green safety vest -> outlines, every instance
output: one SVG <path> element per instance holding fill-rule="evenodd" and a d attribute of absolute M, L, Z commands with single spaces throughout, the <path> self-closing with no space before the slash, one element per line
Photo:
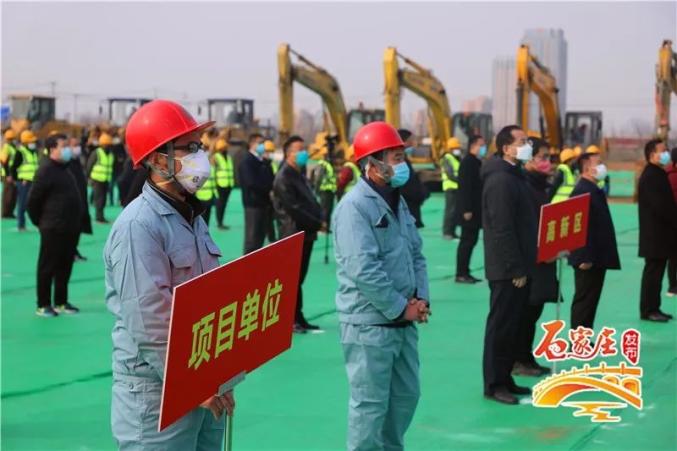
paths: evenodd
<path fill-rule="evenodd" d="M 325 191 L 336 192 L 337 186 L 337 182 L 335 172 L 333 167 L 331 163 L 325 160 L 320 160 L 318 164 L 324 168 L 324 176 L 320 184 L 319 189 L 321 191 Z"/>
<path fill-rule="evenodd" d="M 215 154 L 216 178 L 216 183 L 218 187 L 225 188 L 233 187 L 235 183 L 234 182 L 233 159 L 228 155 L 224 155 L 220 153 Z"/>
<path fill-rule="evenodd" d="M 2 173 L 2 177 L 6 177 L 6 172 L 5 167 L 10 168 L 13 164 L 16 152 L 17 152 L 16 148 L 8 142 L 3 145 L 2 152 L 2 156 L 6 158 L 5 163 L 1 167 Z"/>
<path fill-rule="evenodd" d="M 277 161 L 273 160 L 271 160 L 271 168 L 274 176 L 275 175 L 276 175 L 279 170 L 279 164 Z"/>
<path fill-rule="evenodd" d="M 451 154 L 447 153 L 443 157 L 440 165 L 441 167 L 442 187 L 443 191 L 452 190 L 458 190 L 458 182 L 451 180 L 447 175 L 444 166 L 446 161 L 452 168 L 457 177 L 458 175 L 460 166 L 460 162 Z"/>
<path fill-rule="evenodd" d="M 350 161 L 349 161 L 344 164 L 344 167 L 348 167 L 352 170 L 353 176 L 351 181 L 345 188 L 344 193 L 348 193 L 357 183 L 361 176 L 361 172 L 358 166 L 354 163 Z"/>
<path fill-rule="evenodd" d="M 211 166 L 210 175 L 204 185 L 196 192 L 196 196 L 199 200 L 204 202 L 209 201 L 216 195 L 216 171 L 214 166 Z"/>
<path fill-rule="evenodd" d="M 100 147 L 96 149 L 97 157 L 97 162 L 93 167 L 90 176 L 92 180 L 103 183 L 108 182 L 112 182 L 114 158 L 113 152 L 107 153 Z"/>
<path fill-rule="evenodd" d="M 22 155 L 22 163 L 19 167 L 17 171 L 17 178 L 20 180 L 31 181 L 32 183 L 38 164 L 38 158 L 36 154 L 32 151 L 26 147 L 22 145 L 18 150 Z"/>
<path fill-rule="evenodd" d="M 561 185 L 560 185 L 552 199 L 551 203 L 555 203 L 563 201 L 569 198 L 574 189 L 576 183 L 576 179 L 574 173 L 568 165 L 561 163 L 557 169 L 563 173 L 563 181 Z"/>

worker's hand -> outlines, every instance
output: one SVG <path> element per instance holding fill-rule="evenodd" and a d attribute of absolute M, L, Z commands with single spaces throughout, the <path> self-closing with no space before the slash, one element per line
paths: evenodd
<path fill-rule="evenodd" d="M 593 265 L 592 263 L 588 262 L 584 263 L 582 263 L 579 265 L 579 269 L 582 270 L 586 271 L 590 269 Z"/>
<path fill-rule="evenodd" d="M 225 409 L 227 413 L 228 416 L 233 416 L 235 407 L 234 393 L 233 390 L 230 390 L 220 397 L 224 400 L 225 404 Z"/>
<path fill-rule="evenodd" d="M 428 303 L 426 301 L 415 298 L 411 298 L 408 302 L 407 307 L 405 311 L 404 319 L 408 321 L 423 322 L 427 322 L 430 314 L 430 311 L 428 307 Z"/>
<path fill-rule="evenodd" d="M 513 285 L 517 288 L 522 288 L 526 285 L 527 281 L 527 277 L 526 276 L 522 276 L 524 277 L 514 278 L 512 281 Z"/>
<path fill-rule="evenodd" d="M 421 299 L 419 299 L 417 303 L 419 310 L 419 322 L 426 323 L 428 322 L 428 318 L 432 315 L 432 313 L 429 307 L 429 302 L 425 300 Z"/>
<path fill-rule="evenodd" d="M 232 415 L 235 407 L 235 403 L 232 390 L 222 395 L 216 395 L 212 396 L 202 403 L 200 406 L 211 411 L 215 419 L 219 419 L 225 410 L 228 415 Z"/>
<path fill-rule="evenodd" d="M 463 213 L 463 216 L 464 220 L 469 221 L 472 219 L 473 215 L 473 213 L 471 212 L 465 212 L 467 213 Z"/>

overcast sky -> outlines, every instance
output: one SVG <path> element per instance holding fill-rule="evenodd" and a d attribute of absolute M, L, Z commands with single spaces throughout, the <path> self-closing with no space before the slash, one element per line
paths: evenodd
<path fill-rule="evenodd" d="M 606 127 L 624 127 L 631 117 L 653 122 L 654 68 L 662 39 L 677 39 L 677 2 L 649 3 L 545 3 L 286 3 L 68 3 L 54 2 L 2 3 L 2 86 L 3 96 L 16 91 L 50 92 L 49 81 L 56 81 L 56 94 L 64 94 L 57 106 L 59 117 L 70 111 L 74 100 L 67 93 L 89 94 L 94 97 L 79 97 L 78 108 L 80 112 L 97 104 L 97 97 L 140 95 L 196 100 L 208 97 L 233 96 L 255 98 L 257 116 L 265 119 L 277 113 L 277 87 L 276 48 L 280 42 L 289 42 L 293 48 L 337 76 L 349 108 L 362 99 L 367 107 L 383 105 L 382 55 L 385 48 L 390 45 L 432 70 L 445 85 L 454 111 L 458 110 L 463 100 L 491 94 L 492 62 L 496 56 L 513 56 L 526 28 L 562 28 L 568 43 L 568 109 L 602 109 Z M 296 90 L 296 106 L 315 111 L 321 109 L 319 97 L 299 86 Z M 423 101 L 407 94 L 404 105 L 405 112 L 424 107 Z M 673 101 L 672 128 L 677 130 L 677 107 Z"/>

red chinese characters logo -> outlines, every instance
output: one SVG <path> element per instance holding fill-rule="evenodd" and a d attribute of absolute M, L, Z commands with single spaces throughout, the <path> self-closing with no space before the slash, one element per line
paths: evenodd
<path fill-rule="evenodd" d="M 618 355 L 617 343 L 613 336 L 617 333 L 614 328 L 604 327 L 597 335 L 595 341 L 590 341 L 594 336 L 594 330 L 581 326 L 575 329 L 570 330 L 568 335 L 569 341 L 559 337 L 560 332 L 564 329 L 565 323 L 560 319 L 541 324 L 545 334 L 533 353 L 535 357 L 544 357 L 549 361 L 559 361 L 569 359 L 584 361 L 589 361 L 600 355 L 606 357 Z M 637 334 L 634 338 L 637 345 L 634 352 L 638 357 L 638 332 L 633 330 L 627 330 L 623 336 L 633 331 Z M 623 354 L 629 362 L 636 364 L 638 360 L 632 361 L 625 352 L 624 346 Z M 629 347 L 634 335 L 629 335 Z"/>

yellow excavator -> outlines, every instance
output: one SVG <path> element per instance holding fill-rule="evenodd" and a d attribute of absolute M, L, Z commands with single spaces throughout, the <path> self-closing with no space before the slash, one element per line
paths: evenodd
<path fill-rule="evenodd" d="M 55 107 L 56 103 L 55 97 L 42 95 L 28 94 L 15 94 L 9 96 L 10 118 L 10 127 L 18 134 L 27 129 L 34 131 L 39 139 L 44 139 L 52 132 L 64 133 L 73 136 L 78 137 L 81 135 L 83 127 L 79 124 L 75 124 L 62 120 L 55 119 L 56 109 Z"/>
<path fill-rule="evenodd" d="M 528 45 L 521 45 L 518 50 L 516 62 L 517 82 L 517 123 L 531 136 L 541 137 L 548 141 L 556 154 L 565 146 L 572 147 L 579 146 L 584 149 L 593 144 L 605 151 L 606 145 L 602 135 L 602 113 L 598 111 L 574 111 L 566 113 L 563 122 L 558 97 L 558 89 L 556 79 L 552 72 L 531 53 Z M 539 100 L 540 109 L 539 120 L 539 130 L 529 130 L 529 97 L 532 92 L 536 94 Z"/>
<path fill-rule="evenodd" d="M 350 142 L 353 135 L 363 124 L 377 120 L 383 120 L 385 114 L 383 110 L 365 108 L 360 106 L 347 112 L 340 87 L 336 78 L 323 68 L 313 63 L 290 47 L 289 44 L 283 43 L 278 46 L 278 83 L 280 106 L 278 134 L 279 142 L 284 142 L 293 132 L 294 123 L 293 94 L 294 82 L 297 82 L 319 95 L 322 99 L 325 112 L 325 130 L 317 135 L 315 139 L 314 147 L 318 149 L 311 157 L 318 159 L 330 151 L 331 158 L 338 162 L 351 158 L 352 154 Z M 297 64 L 292 63 L 292 55 L 298 60 Z"/>
<path fill-rule="evenodd" d="M 656 90 L 655 95 L 656 115 L 655 119 L 656 123 L 656 131 L 657 137 L 666 141 L 668 137 L 670 129 L 670 108 L 671 94 L 677 95 L 677 54 L 672 50 L 672 40 L 664 40 L 659 51 L 658 63 L 656 66 Z"/>

